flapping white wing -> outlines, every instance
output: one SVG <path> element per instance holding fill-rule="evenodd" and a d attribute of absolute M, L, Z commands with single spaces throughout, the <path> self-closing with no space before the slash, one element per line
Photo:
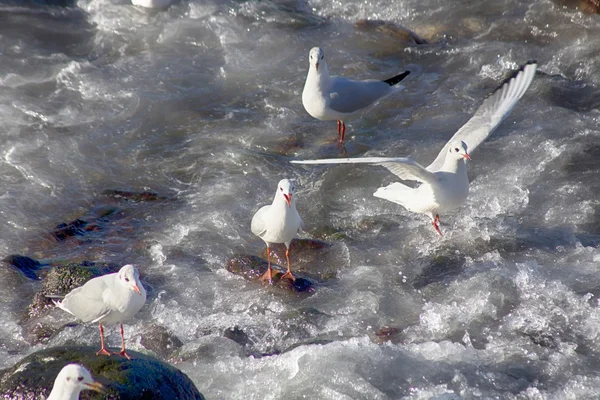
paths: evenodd
<path fill-rule="evenodd" d="M 494 130 L 510 112 L 513 107 L 523 95 L 530 85 L 535 75 L 537 67 L 536 61 L 529 61 L 501 84 L 496 91 L 485 100 L 475 113 L 471 119 L 460 128 L 448 142 L 461 140 L 467 144 L 470 153 L 483 142 Z M 445 145 L 436 158 L 427 168 L 429 171 L 438 171 L 444 163 L 445 158 L 448 153 Z"/>
<path fill-rule="evenodd" d="M 294 160 L 290 163 L 301 164 L 342 164 L 363 163 L 380 165 L 386 168 L 403 180 L 412 180 L 420 182 L 434 183 L 437 179 L 436 175 L 427 170 L 417 162 L 409 158 L 401 157 L 366 157 L 364 158 L 345 158 L 327 159 L 305 160 Z"/>

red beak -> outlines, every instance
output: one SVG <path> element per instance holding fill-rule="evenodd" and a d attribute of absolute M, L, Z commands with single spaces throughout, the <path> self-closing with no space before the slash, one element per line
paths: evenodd
<path fill-rule="evenodd" d="M 135 285 L 132 287 L 135 292 L 141 295 L 141 293 L 139 287 L 136 285 Z"/>
<path fill-rule="evenodd" d="M 464 158 L 470 161 L 471 161 L 471 158 L 468 153 L 465 153 L 463 156 Z"/>
<path fill-rule="evenodd" d="M 316 70 L 318 71 L 319 65 L 318 61 L 315 65 L 316 66 Z"/>
<path fill-rule="evenodd" d="M 287 202 L 289 208 L 290 206 L 291 208 L 291 204 L 292 194 L 283 194 L 284 197 L 286 202 Z"/>

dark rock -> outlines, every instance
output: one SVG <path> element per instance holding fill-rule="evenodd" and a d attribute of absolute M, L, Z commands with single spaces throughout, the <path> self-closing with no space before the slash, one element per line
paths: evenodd
<path fill-rule="evenodd" d="M 83 236 L 86 231 L 90 231 L 94 230 L 99 229 L 96 225 L 88 223 L 88 222 L 81 219 L 77 219 L 67 223 L 62 223 L 56 226 L 52 233 L 52 234 L 57 241 L 62 241 L 70 237 L 77 236 Z"/>
<path fill-rule="evenodd" d="M 104 190 L 103 195 L 118 198 L 135 201 L 149 201 L 166 200 L 167 198 L 156 193 L 148 191 L 140 192 L 129 191 L 112 189 Z"/>
<path fill-rule="evenodd" d="M 402 332 L 400 328 L 396 327 L 391 327 L 385 326 L 380 328 L 376 333 L 375 331 L 375 337 L 372 339 L 374 343 L 381 344 L 387 342 L 398 343 L 400 340 L 400 335 Z"/>
<path fill-rule="evenodd" d="M 260 281 L 261 276 L 267 271 L 268 266 L 267 261 L 258 257 L 250 255 L 236 255 L 227 261 L 226 269 L 230 272 L 242 276 L 246 279 L 252 281 Z M 279 288 L 295 292 L 299 292 L 310 293 L 314 292 L 314 288 L 310 280 L 303 277 L 301 272 L 292 271 L 296 279 L 293 281 L 290 279 L 280 279 L 286 270 L 279 266 L 272 263 L 273 275 L 273 286 Z"/>
<path fill-rule="evenodd" d="M 324 281 L 335 278 L 338 268 L 344 267 L 342 265 L 336 266 L 336 262 L 339 262 L 339 255 L 335 248 L 330 244 L 323 241 L 311 239 L 295 239 L 291 242 L 290 249 L 290 257 L 292 272 L 296 277 L 297 272 L 310 274 L 310 278 Z M 285 244 L 275 244 L 271 246 L 271 264 L 275 263 L 287 267 L 286 252 Z M 261 254 L 262 258 L 267 258 L 266 247 Z"/>
<path fill-rule="evenodd" d="M 394 23 L 388 21 L 363 19 L 357 21 L 354 25 L 357 30 L 372 32 L 374 31 L 390 37 L 396 40 L 400 41 L 404 44 L 427 44 L 428 42 L 424 39 L 409 29 Z"/>
<path fill-rule="evenodd" d="M 227 329 L 223 332 L 223 336 L 234 341 L 235 342 L 243 346 L 251 343 L 251 341 L 247 334 L 243 330 L 237 326 Z"/>
<path fill-rule="evenodd" d="M 96 348 L 88 347 L 56 347 L 36 352 L 28 356 L 11 368 L 0 371 L 0 398 L 21 399 L 38 399 L 49 395 L 56 376 L 63 366 L 69 363 L 80 363 L 90 370 L 95 379 L 107 386 L 107 393 L 103 394 L 87 391 L 81 393 L 81 399 L 85 399 L 172 400 L 205 399 L 193 383 L 184 373 L 172 366 L 152 357 L 129 350 L 132 360 L 119 356 L 96 356 Z"/>
<path fill-rule="evenodd" d="M 141 339 L 140 344 L 148 350 L 152 351 L 163 359 L 169 359 L 173 352 L 183 346 L 183 342 L 165 327 L 153 324 L 146 326 L 141 333 Z"/>
<path fill-rule="evenodd" d="M 37 261 L 29 257 L 20 255 L 8 255 L 3 261 L 13 266 L 23 273 L 26 277 L 35 280 L 40 280 L 36 272 L 44 265 Z"/>
<path fill-rule="evenodd" d="M 573 8 L 585 13 L 600 13 L 600 0 L 554 0 L 557 4 Z"/>

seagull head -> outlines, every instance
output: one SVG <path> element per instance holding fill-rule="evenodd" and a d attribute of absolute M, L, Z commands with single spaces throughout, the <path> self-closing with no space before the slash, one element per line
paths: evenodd
<path fill-rule="evenodd" d="M 105 390 L 104 386 L 98 382 L 94 381 L 89 371 L 84 367 L 78 364 L 68 364 L 60 371 L 56 378 L 52 392 L 56 391 L 56 392 L 64 394 L 76 393 L 78 395 L 83 390 L 92 390 L 103 393 Z"/>
<path fill-rule="evenodd" d="M 294 189 L 294 184 L 288 179 L 282 179 L 278 184 L 277 192 L 276 196 L 281 196 L 287 204 L 290 208 L 292 205 Z"/>
<path fill-rule="evenodd" d="M 467 151 L 468 147 L 466 143 L 463 141 L 453 141 L 449 143 L 449 153 L 454 155 L 454 156 L 458 160 L 462 159 L 471 160 L 471 158 Z"/>
<path fill-rule="evenodd" d="M 310 50 L 309 55 L 309 61 L 310 67 L 314 66 L 315 67 L 317 72 L 319 71 L 319 67 L 320 63 L 321 65 L 325 63 L 324 57 L 324 53 L 322 49 L 318 47 L 315 47 Z"/>
<path fill-rule="evenodd" d="M 139 278 L 139 273 L 136 267 L 130 264 L 127 264 L 120 269 L 118 273 L 118 277 L 119 281 L 126 287 L 132 290 L 141 295 L 141 290 L 139 289 L 143 287 Z"/>

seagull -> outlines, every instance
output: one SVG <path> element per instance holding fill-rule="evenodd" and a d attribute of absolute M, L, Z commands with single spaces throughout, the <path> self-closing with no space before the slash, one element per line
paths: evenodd
<path fill-rule="evenodd" d="M 437 233 L 442 236 L 439 225 L 439 213 L 454 210 L 465 202 L 469 192 L 469 183 L 466 166 L 466 160 L 471 160 L 468 150 L 472 151 L 484 141 L 510 112 L 513 107 L 524 94 L 533 80 L 537 67 L 537 61 L 529 61 L 503 82 L 481 105 L 470 120 L 459 129 L 442 149 L 434 161 L 426 168 L 410 158 L 398 157 L 371 157 L 361 158 L 302 160 L 291 161 L 292 163 L 307 164 L 367 163 L 383 166 L 401 179 L 420 182 L 419 187 L 413 188 L 397 182 L 378 189 L 374 196 L 399 204 L 411 211 L 429 216 Z"/>
<path fill-rule="evenodd" d="M 284 243 L 286 247 L 287 271 L 281 279 L 287 278 L 295 280 L 290 268 L 289 249 L 291 241 L 304 226 L 303 222 L 296 208 L 296 204 L 294 195 L 294 184 L 288 179 L 283 179 L 278 184 L 274 199 L 272 204 L 264 206 L 257 211 L 253 217 L 251 224 L 251 229 L 252 233 L 258 236 L 266 243 L 267 247 L 268 268 L 261 278 L 261 280 L 268 280 L 272 285 L 272 271 L 270 261 L 270 247 L 272 243 Z"/>
<path fill-rule="evenodd" d="M 122 346 L 119 354 L 128 359 L 132 358 L 125 352 L 124 332 L 122 322 L 130 318 L 141 309 L 146 300 L 146 292 L 139 278 L 139 272 L 135 266 L 129 264 L 122 267 L 118 272 L 97 277 L 90 280 L 82 286 L 75 289 L 68 293 L 62 301 L 54 301 L 55 305 L 86 323 L 91 322 L 99 322 L 101 348 L 96 355 L 112 355 L 105 347 L 103 323 L 120 323 L 120 332 L 122 340 Z"/>
<path fill-rule="evenodd" d="M 78 400 L 81 390 L 93 390 L 101 393 L 105 392 L 104 386 L 98 382 L 94 381 L 89 371 L 84 367 L 78 364 L 69 364 L 62 368 L 56 378 L 51 392 L 47 400 Z"/>
<path fill-rule="evenodd" d="M 316 46 L 309 51 L 309 69 L 302 95 L 302 103 L 307 112 L 313 117 L 320 120 L 337 120 L 337 126 L 340 143 L 343 144 L 345 135 L 345 125 L 344 121 L 358 113 L 365 108 L 387 95 L 402 88 L 402 86 L 394 86 L 411 73 L 407 71 L 383 81 L 371 79 L 359 81 L 337 76 L 330 76 L 323 50 Z"/>

